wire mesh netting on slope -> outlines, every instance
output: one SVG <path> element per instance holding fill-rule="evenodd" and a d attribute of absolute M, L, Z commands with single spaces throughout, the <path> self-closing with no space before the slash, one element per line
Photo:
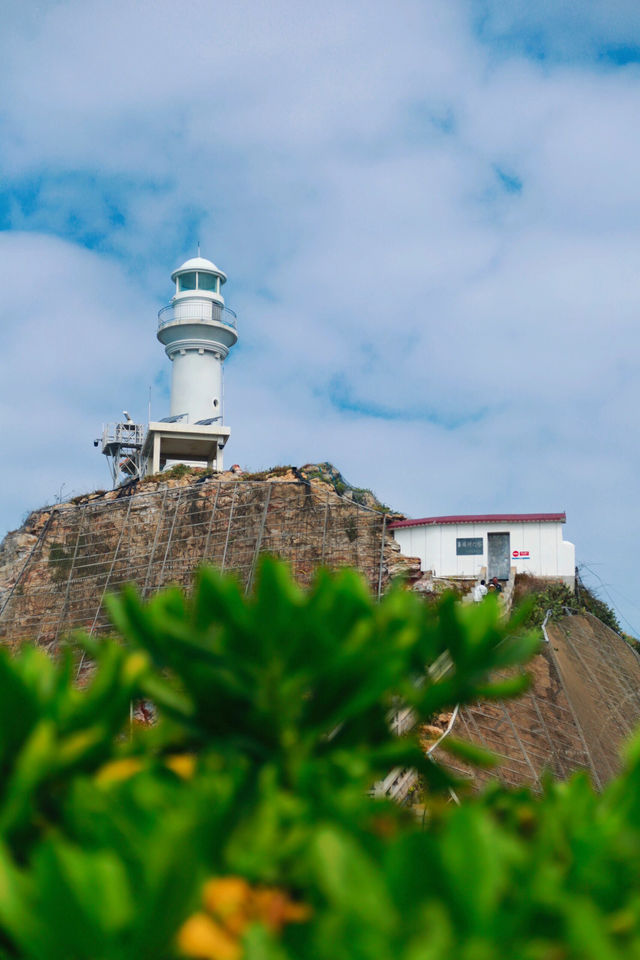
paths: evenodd
<path fill-rule="evenodd" d="M 528 667 L 533 683 L 528 692 L 516 700 L 480 703 L 459 711 L 454 734 L 491 750 L 498 756 L 499 765 L 494 771 L 474 772 L 474 777 L 481 783 L 497 777 L 508 786 L 527 785 L 539 791 L 546 771 L 563 780 L 581 768 L 589 772 L 596 786 L 601 787 L 618 772 L 620 751 L 625 741 L 640 723 L 640 660 L 623 639 L 591 615 L 567 617 L 547 628 L 550 640 Z M 460 773 L 468 777 L 471 772 L 463 765 L 449 762 Z"/>
<path fill-rule="evenodd" d="M 594 774 L 601 782 L 605 782 L 619 772 L 619 752 L 624 743 L 640 725 L 640 660 L 634 650 L 616 633 L 591 614 L 566 618 L 548 628 L 550 644 L 576 717 L 589 747 L 591 763 Z"/>
<path fill-rule="evenodd" d="M 189 586 L 196 566 L 206 560 L 223 570 L 234 572 L 248 590 L 252 584 L 259 555 L 266 552 L 288 559 L 298 583 L 309 583 L 317 566 L 356 566 L 377 594 L 382 586 L 385 537 L 385 516 L 314 485 L 288 482 L 211 481 L 136 493 L 116 499 L 62 505 L 52 511 L 0 614 L 0 641 L 18 641 L 29 637 L 44 645 L 55 643 L 61 635 L 78 628 L 94 633 L 109 629 L 103 610 L 104 594 L 132 581 L 146 597 L 169 583 Z"/>

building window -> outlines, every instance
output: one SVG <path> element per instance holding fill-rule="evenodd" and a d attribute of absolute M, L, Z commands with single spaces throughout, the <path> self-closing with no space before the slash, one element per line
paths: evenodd
<path fill-rule="evenodd" d="M 483 553 L 483 537 L 478 537 L 476 538 L 456 538 L 456 554 L 459 556 L 481 556 Z"/>
<path fill-rule="evenodd" d="M 188 291 L 196 289 L 196 272 L 188 272 L 190 273 L 185 273 L 179 276 L 178 281 L 178 287 L 179 291 Z"/>
<path fill-rule="evenodd" d="M 198 275 L 198 288 L 202 290 L 218 293 L 218 288 L 219 278 L 211 274 L 199 272 Z"/>

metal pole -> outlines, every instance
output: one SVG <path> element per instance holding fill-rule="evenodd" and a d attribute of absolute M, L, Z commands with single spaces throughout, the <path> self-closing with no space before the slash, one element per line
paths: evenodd
<path fill-rule="evenodd" d="M 105 582 L 102 592 L 89 633 L 90 637 L 93 634 L 97 621 L 108 587 L 116 561 L 124 534 L 128 521 L 131 509 L 132 497 L 128 497 L 128 505 L 120 532 L 119 538 L 114 552 L 112 560 Z"/>
<path fill-rule="evenodd" d="M 378 588 L 377 593 L 378 599 L 380 599 L 382 591 L 383 561 L 384 561 L 384 550 L 386 534 L 386 514 L 383 514 L 383 520 L 381 542 L 378 582 Z"/>
<path fill-rule="evenodd" d="M 165 488 L 160 509 L 160 514 L 156 528 L 153 545 L 150 554 L 144 586 L 142 592 L 142 598 L 146 597 L 148 591 L 151 573 L 152 564 L 157 546 L 160 529 L 162 525 L 164 517 L 164 509 L 168 491 L 168 488 Z"/>
<path fill-rule="evenodd" d="M 575 710 L 564 680 L 559 663 L 555 655 L 553 644 L 549 643 L 548 647 L 551 659 L 555 668 L 573 719 L 575 728 L 577 731 L 594 780 L 597 788 L 602 791 L 603 785 L 598 774 L 596 767 L 584 736 L 582 728 Z"/>
<path fill-rule="evenodd" d="M 327 493 L 325 505 L 325 509 L 323 531 L 322 549 L 321 556 L 321 565 L 324 566 L 325 560 L 326 543 L 327 531 L 329 508 L 329 498 Z"/>
<path fill-rule="evenodd" d="M 236 497 L 238 484 L 238 481 L 236 481 L 233 492 L 232 501 L 230 509 L 229 518 L 221 566 L 221 571 L 224 571 L 226 560 L 228 546 L 229 542 L 231 525 L 233 516 Z"/>
<path fill-rule="evenodd" d="M 168 537 L 162 564 L 158 581 L 160 586 L 164 573 L 167 559 L 176 522 L 178 512 L 184 488 L 180 488 L 176 502 L 176 506 L 173 514 L 172 523 Z"/>
<path fill-rule="evenodd" d="M 217 506 L 221 483 L 218 480 L 214 502 L 211 512 L 203 554 L 203 562 L 207 559 L 211 535 L 213 522 Z"/>
<path fill-rule="evenodd" d="M 78 533 L 76 539 L 73 557 L 66 586 L 64 599 L 60 616 L 58 620 L 58 624 L 55 635 L 54 640 L 57 640 L 60 632 L 61 625 L 67 609 L 71 585 L 75 564 L 77 557 L 81 537 L 89 501 L 84 504 L 78 527 Z M 39 640 L 41 634 L 40 630 L 37 640 Z"/>
<path fill-rule="evenodd" d="M 264 507 L 261 519 L 261 523 L 254 553 L 254 555 L 245 591 L 248 594 L 252 586 L 254 574 L 258 559 L 263 538 L 272 487 L 272 484 L 267 484 L 267 489 Z"/>

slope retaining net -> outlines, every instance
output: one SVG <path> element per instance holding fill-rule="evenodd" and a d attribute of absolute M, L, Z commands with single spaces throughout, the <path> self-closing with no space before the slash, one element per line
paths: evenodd
<path fill-rule="evenodd" d="M 113 500 L 97 500 L 54 508 L 39 539 L 0 615 L 0 641 L 17 642 L 28 638 L 48 647 L 72 630 L 82 629 L 94 634 L 110 630 L 103 608 L 105 595 L 132 581 L 146 598 L 169 583 L 189 587 L 198 564 L 208 562 L 224 571 L 233 572 L 248 592 L 251 588 L 260 554 L 271 553 L 287 560 L 298 583 L 309 584 L 318 566 L 353 566 L 360 570 L 375 593 L 381 592 L 386 523 L 382 514 L 303 482 L 211 481 L 132 494 Z"/>
<path fill-rule="evenodd" d="M 471 770 L 462 763 L 442 757 L 457 773 L 473 778 L 478 785 L 497 778 L 510 787 L 526 785 L 537 791 L 543 790 L 545 773 L 563 781 L 579 769 L 588 772 L 595 786 L 601 789 L 620 769 L 620 749 L 640 723 L 640 659 L 624 640 L 590 614 L 566 617 L 548 627 L 549 643 L 544 643 L 541 651 L 527 667 L 532 680 L 531 688 L 518 699 L 505 701 L 484 701 L 460 710 L 454 729 L 456 735 L 494 752 L 500 764 L 494 769 L 486 771 Z"/>

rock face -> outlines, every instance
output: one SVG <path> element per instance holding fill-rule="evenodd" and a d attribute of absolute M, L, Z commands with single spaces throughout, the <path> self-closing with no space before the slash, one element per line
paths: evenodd
<path fill-rule="evenodd" d="M 590 614 L 565 617 L 547 628 L 549 640 L 527 668 L 533 681 L 530 689 L 519 698 L 509 701 L 483 702 L 461 710 L 453 727 L 453 735 L 476 743 L 498 754 L 501 762 L 495 771 L 472 773 L 478 784 L 497 777 L 510 786 L 526 785 L 540 791 L 545 771 L 562 780 L 578 770 L 587 770 L 597 788 L 603 786 L 619 771 L 621 747 L 640 722 L 640 659 L 621 637 Z M 471 773 L 462 763 L 453 763 L 456 771 L 466 776 Z"/>
<path fill-rule="evenodd" d="M 323 478 L 308 479 L 303 470 L 279 468 L 257 480 L 233 472 L 213 477 L 187 471 L 178 476 L 164 475 L 103 494 L 91 495 L 31 514 L 21 529 L 8 535 L 0 548 L 0 641 L 13 642 L 28 638 L 48 646 L 73 629 L 81 628 L 94 633 L 108 628 L 101 608 L 105 594 L 126 582 L 135 582 L 145 596 L 172 582 L 188 587 L 196 567 L 205 560 L 234 573 L 249 590 L 260 554 L 266 552 L 287 558 L 299 583 L 309 583 L 317 566 L 353 566 L 359 569 L 377 595 L 393 576 L 402 574 L 412 581 L 420 576 L 419 560 L 403 557 L 387 526 L 386 514 L 339 495 Z"/>

